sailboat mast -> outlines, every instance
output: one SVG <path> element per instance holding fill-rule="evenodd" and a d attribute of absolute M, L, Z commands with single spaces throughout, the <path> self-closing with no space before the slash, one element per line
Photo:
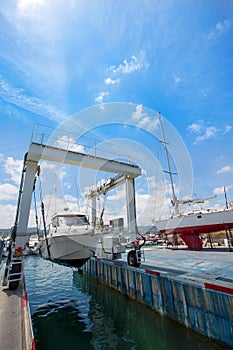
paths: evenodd
<path fill-rule="evenodd" d="M 224 192 L 225 198 L 226 208 L 228 209 L 229 208 L 228 203 L 226 189 L 224 185 Z"/>
<path fill-rule="evenodd" d="M 174 186 L 173 179 L 170 162 L 169 155 L 167 147 L 167 143 L 165 137 L 164 129 L 163 127 L 162 118 L 159 112 L 159 120 L 161 128 L 162 138 L 163 139 L 162 141 L 164 145 L 164 147 L 166 158 L 168 169 L 168 171 L 167 171 L 169 175 L 171 187 L 172 189 L 173 200 L 172 203 L 175 209 L 175 213 L 178 214 L 179 212 L 178 200 L 176 196 Z"/>

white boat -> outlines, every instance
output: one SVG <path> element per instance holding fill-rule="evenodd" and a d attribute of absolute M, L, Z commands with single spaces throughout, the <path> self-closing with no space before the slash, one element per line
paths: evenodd
<path fill-rule="evenodd" d="M 228 231 L 233 229 L 233 210 L 231 207 L 230 209 L 216 210 L 217 211 L 211 210 L 194 211 L 186 214 L 178 214 L 163 220 L 155 220 L 154 222 L 159 231 L 163 234 L 172 235 L 178 234 L 189 248 L 195 250 L 200 250 L 202 247 L 202 241 L 200 237 L 201 234 L 206 234 L 220 231 L 224 230 Z"/>
<path fill-rule="evenodd" d="M 4 240 L 2 251 L 2 257 L 7 257 L 8 255 L 10 243 L 11 240 L 9 235 L 8 238 L 7 236 Z"/>
<path fill-rule="evenodd" d="M 213 197 L 202 199 L 197 199 L 179 200 L 176 196 L 174 188 L 173 180 L 167 147 L 161 117 L 159 116 L 163 140 L 164 148 L 165 151 L 173 198 L 171 202 L 174 210 L 174 215 L 171 216 L 165 219 L 155 219 L 153 221 L 157 228 L 162 234 L 169 235 L 173 235 L 173 239 L 178 234 L 189 248 L 194 250 L 198 250 L 202 249 L 202 241 L 200 237 L 201 234 L 207 234 L 220 231 L 225 229 L 229 242 L 229 246 L 233 245 L 232 236 L 230 230 L 233 229 L 233 208 L 228 208 L 220 210 L 215 210 L 207 209 L 189 212 L 187 213 L 181 213 L 179 207 L 185 204 L 204 203 L 205 200 L 213 198 Z"/>
<path fill-rule="evenodd" d="M 65 212 L 63 213 L 57 214 L 52 217 L 52 223 L 48 233 L 39 243 L 37 247 L 40 251 L 42 257 L 53 260 L 53 261 L 67 265 L 75 266 L 79 268 L 92 256 L 102 257 L 110 259 L 119 258 L 121 253 L 125 252 L 125 248 L 121 245 L 117 235 L 112 235 L 107 227 L 96 226 L 95 229 L 91 226 L 86 215 L 82 213 L 69 213 Z"/>

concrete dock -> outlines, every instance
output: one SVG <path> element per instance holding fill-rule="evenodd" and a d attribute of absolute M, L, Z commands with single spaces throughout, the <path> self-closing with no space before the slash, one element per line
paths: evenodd
<path fill-rule="evenodd" d="M 147 265 L 152 265 L 152 267 L 163 270 L 165 269 L 168 274 L 182 275 L 185 278 L 192 278 L 208 280 L 217 280 L 225 282 L 233 283 L 233 252 L 230 252 L 228 248 L 222 247 L 210 249 L 211 248 L 204 248 L 199 251 L 195 251 L 180 247 L 176 249 L 168 248 L 164 248 L 151 246 L 145 248 L 145 262 L 141 266 Z"/>
<path fill-rule="evenodd" d="M 18 288 L 15 290 L 11 290 L 7 287 L 2 287 L 2 278 L 0 278 L 1 285 L 0 288 L 0 345 L 1 349 L 10 350 L 35 350 L 36 348 L 31 324 L 30 309 L 29 311 L 28 299 L 26 291 L 24 277 L 23 277 L 19 284 Z M 4 266 L 1 266 L 0 271 L 2 277 Z"/>
<path fill-rule="evenodd" d="M 145 255 L 146 261 L 138 268 L 128 266 L 126 262 L 126 255 L 123 260 L 110 261 L 102 259 L 91 258 L 83 267 L 84 272 L 93 277 L 102 283 L 141 303 L 167 317 L 174 320 L 228 348 L 233 348 L 233 253 L 224 248 L 208 249 L 204 249 L 201 251 L 192 251 L 185 249 L 169 249 L 163 248 L 149 247 L 145 249 Z"/>

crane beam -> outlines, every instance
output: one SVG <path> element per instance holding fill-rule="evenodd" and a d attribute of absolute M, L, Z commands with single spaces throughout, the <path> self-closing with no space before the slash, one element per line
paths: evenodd
<path fill-rule="evenodd" d="M 125 175 L 127 175 L 132 178 L 135 178 L 141 175 L 141 170 L 139 166 L 118 161 L 82 153 L 51 146 L 47 146 L 42 144 L 32 143 L 29 148 L 28 155 L 28 160 L 34 161 L 38 161 L 41 159 L 73 165 L 78 166 L 95 169 Z"/>

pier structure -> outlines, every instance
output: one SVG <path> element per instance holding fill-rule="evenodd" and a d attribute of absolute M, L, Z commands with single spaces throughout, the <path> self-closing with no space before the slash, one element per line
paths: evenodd
<path fill-rule="evenodd" d="M 170 250 L 160 250 L 158 257 L 158 264 L 148 265 L 143 264 L 138 268 L 128 266 L 126 262 L 121 260 L 115 261 L 110 261 L 102 259 L 91 258 L 83 267 L 84 273 L 96 279 L 99 283 L 103 283 L 108 287 L 112 288 L 157 312 L 164 316 L 174 320 L 190 329 L 199 333 L 228 348 L 233 348 L 233 293 L 232 266 L 229 265 L 227 256 L 222 260 L 220 252 L 217 259 L 225 265 L 226 270 L 224 275 L 211 273 L 209 267 L 205 273 L 195 273 L 196 258 L 192 256 L 188 263 L 187 255 L 185 251 L 180 252 L 182 255 L 183 267 L 176 265 L 176 252 L 173 258 L 168 256 Z M 221 266 L 218 271 L 223 271 Z"/>
<path fill-rule="evenodd" d="M 120 181 L 115 180 L 114 187 L 122 183 L 123 179 L 126 184 L 127 221 L 129 231 L 135 232 L 135 211 L 135 200 L 134 179 L 141 175 L 141 169 L 136 165 L 113 160 L 88 154 L 86 154 L 43 144 L 44 143 L 31 142 L 28 153 L 25 156 L 23 181 L 19 209 L 19 214 L 16 238 L 16 248 L 20 246 L 24 247 L 27 242 L 27 230 L 31 201 L 35 178 L 38 168 L 39 160 L 47 160 L 59 163 L 62 163 L 99 170 L 112 173 L 118 174 L 122 176 Z M 96 208 L 96 204 L 94 202 L 95 196 L 92 196 L 93 208 Z M 95 209 L 92 210 L 92 215 L 95 215 Z"/>
<path fill-rule="evenodd" d="M 26 291 L 25 282 L 24 278 L 22 278 L 17 289 L 12 290 L 7 287 L 0 286 L 0 318 L 1 322 L 0 331 L 0 345 L 1 349 L 22 350 L 35 350 L 36 348 L 32 326 L 31 322 L 31 318 L 28 300 L 28 296 Z"/>

